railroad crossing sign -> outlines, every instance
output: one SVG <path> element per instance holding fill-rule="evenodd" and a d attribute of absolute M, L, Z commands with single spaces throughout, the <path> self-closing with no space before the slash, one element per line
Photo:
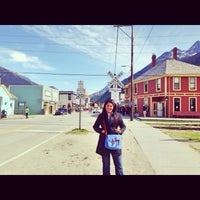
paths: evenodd
<path fill-rule="evenodd" d="M 118 80 L 123 74 L 123 72 L 120 72 L 118 75 L 114 74 L 112 74 L 109 70 L 108 74 L 112 79 L 107 85 L 109 88 L 110 93 L 111 91 L 111 98 L 115 100 L 116 103 L 119 102 L 119 93 L 124 86 L 124 84 Z M 119 86 L 120 88 L 117 87 Z"/>
<path fill-rule="evenodd" d="M 110 75 L 112 79 L 108 84 L 109 89 L 111 86 L 116 86 L 114 85 L 118 86 L 117 85 L 121 88 L 125 87 L 124 86 L 124 84 L 118 80 L 123 74 L 123 72 L 121 72 L 117 75 L 114 74 L 114 76 L 109 70 L 108 75 Z"/>

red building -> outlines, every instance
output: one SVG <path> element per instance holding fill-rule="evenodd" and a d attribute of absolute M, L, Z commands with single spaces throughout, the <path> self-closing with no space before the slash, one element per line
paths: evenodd
<path fill-rule="evenodd" d="M 152 57 L 152 68 L 142 74 L 133 81 L 133 95 L 134 107 L 133 111 L 138 112 L 139 116 L 143 116 L 143 105 L 146 105 L 148 107 L 147 116 L 154 117 L 164 117 L 168 118 L 179 117 L 200 117 L 200 67 L 195 65 L 190 64 L 176 60 L 176 48 L 174 48 L 174 52 L 173 59 L 167 59 L 161 63 L 156 64 L 156 57 L 154 54 Z M 125 97 L 130 101 L 130 82 L 125 87 Z"/>

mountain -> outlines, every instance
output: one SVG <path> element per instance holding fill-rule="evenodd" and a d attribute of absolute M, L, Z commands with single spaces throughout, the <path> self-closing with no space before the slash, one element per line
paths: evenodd
<path fill-rule="evenodd" d="M 110 96 L 111 98 L 111 95 L 109 91 L 107 86 L 105 87 L 101 90 L 92 94 L 91 96 L 90 94 L 90 102 L 105 102 Z"/>
<path fill-rule="evenodd" d="M 199 52 L 200 52 L 200 41 L 196 41 L 185 53 L 189 55 L 187 56 L 191 56 L 194 55 Z"/>
<path fill-rule="evenodd" d="M 28 78 L 19 74 L 19 73 L 14 72 L 5 68 L 0 66 L 0 75 L 1 83 L 8 87 L 8 85 L 38 85 L 38 84 L 32 81 Z"/>
<path fill-rule="evenodd" d="M 0 75 L 1 83 L 7 86 L 10 85 L 39 85 L 28 78 L 17 73 L 0 66 Z M 177 49 L 177 60 L 178 60 L 191 64 L 200 66 L 200 41 L 196 41 L 187 51 L 183 50 Z M 109 88 L 106 86 L 101 90 L 90 95 L 90 99 L 92 103 L 96 101 L 100 102 L 104 102 L 109 98 L 111 97 L 111 93 L 109 92 Z M 160 56 L 156 59 L 156 64 L 158 64 L 165 60 L 165 59 L 174 57 L 173 56 L 173 48 L 171 51 L 165 52 Z M 152 66 L 150 62 L 149 64 L 134 74 L 134 79 L 150 69 Z M 122 81 L 123 85 L 128 83 L 128 77 L 123 80 Z"/>
<path fill-rule="evenodd" d="M 200 53 L 197 53 L 197 54 L 191 57 L 188 57 L 187 59 L 183 59 L 181 60 L 187 63 L 195 65 L 200 66 Z"/>
<path fill-rule="evenodd" d="M 196 41 L 187 51 L 183 50 L 177 49 L 177 60 L 178 60 L 191 64 L 200 66 L 200 41 Z M 109 91 L 109 89 L 106 85 L 106 87 L 99 91 L 90 95 L 90 99 L 94 102 L 94 101 L 103 102 L 107 99 L 110 98 L 111 95 Z M 162 55 L 157 58 L 156 59 L 156 64 L 158 64 L 162 62 L 166 59 L 169 58 L 173 58 L 173 49 L 168 52 L 164 52 Z M 136 78 L 142 74 L 147 71 L 152 67 L 152 63 L 149 63 L 149 64 L 134 74 L 133 78 L 135 79 Z M 127 84 L 128 82 L 128 77 L 122 81 L 123 84 Z"/>

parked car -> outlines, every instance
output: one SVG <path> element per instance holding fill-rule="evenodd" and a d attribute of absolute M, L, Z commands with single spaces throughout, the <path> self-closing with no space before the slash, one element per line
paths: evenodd
<path fill-rule="evenodd" d="M 66 115 L 68 112 L 69 111 L 65 108 L 58 108 L 55 113 L 55 115 Z"/>
<path fill-rule="evenodd" d="M 99 107 L 94 107 L 92 111 L 92 113 L 100 113 L 100 111 Z"/>

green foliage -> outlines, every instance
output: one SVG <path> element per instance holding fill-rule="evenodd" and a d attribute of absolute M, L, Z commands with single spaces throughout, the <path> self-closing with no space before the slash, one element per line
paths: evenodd
<path fill-rule="evenodd" d="M 188 130 L 163 130 L 161 131 L 173 138 L 182 138 L 198 141 L 200 141 L 200 131 Z"/>
<path fill-rule="evenodd" d="M 72 134 L 87 134 L 89 131 L 87 129 L 83 129 L 75 128 L 76 129 L 72 129 L 72 130 L 67 132 L 67 133 Z"/>

